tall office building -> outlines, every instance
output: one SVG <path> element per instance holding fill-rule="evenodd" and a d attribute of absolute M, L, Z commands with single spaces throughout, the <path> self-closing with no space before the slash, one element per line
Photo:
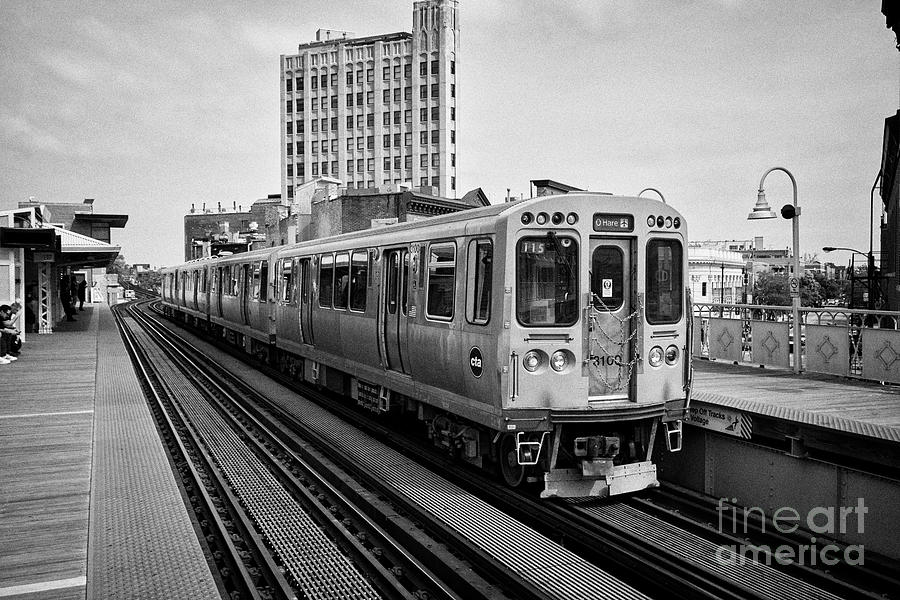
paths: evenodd
<path fill-rule="evenodd" d="M 336 178 L 349 188 L 384 188 L 403 183 L 415 188 L 432 188 L 431 192 L 444 197 L 456 197 L 457 63 L 459 44 L 458 0 L 425 0 L 413 2 L 413 31 L 357 38 L 348 32 L 319 29 L 314 42 L 299 45 L 297 55 L 281 55 L 281 174 L 283 197 L 291 201 L 297 186 L 320 176 Z M 299 206 L 300 213 L 310 213 L 310 206 Z"/>

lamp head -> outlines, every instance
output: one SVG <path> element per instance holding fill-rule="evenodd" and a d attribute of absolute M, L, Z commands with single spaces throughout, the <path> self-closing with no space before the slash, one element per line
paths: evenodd
<path fill-rule="evenodd" d="M 827 253 L 836 250 L 836 248 L 834 247 L 822 247 L 823 251 Z"/>
<path fill-rule="evenodd" d="M 765 193 L 761 188 L 758 192 L 758 198 L 756 204 L 751 212 L 748 216 L 748 220 L 776 218 L 776 214 L 769 206 L 765 196 Z"/>

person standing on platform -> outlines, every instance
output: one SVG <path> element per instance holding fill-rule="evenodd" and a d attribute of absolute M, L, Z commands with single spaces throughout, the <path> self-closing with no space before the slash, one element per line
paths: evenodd
<path fill-rule="evenodd" d="M 65 313 L 67 321 L 76 321 L 73 316 L 74 312 L 72 308 L 72 300 L 70 279 L 67 275 L 63 274 L 60 279 L 59 288 L 59 297 Z"/>
<path fill-rule="evenodd" d="M 78 284 L 77 289 L 77 296 L 79 303 L 79 311 L 83 311 L 83 306 L 85 301 L 87 284 L 86 279 L 82 279 Z"/>
<path fill-rule="evenodd" d="M 12 312 L 9 305 L 0 305 L 0 364 L 8 364 L 18 359 L 10 354 L 13 341 L 18 334 L 18 330 L 13 327 L 11 322 Z"/>

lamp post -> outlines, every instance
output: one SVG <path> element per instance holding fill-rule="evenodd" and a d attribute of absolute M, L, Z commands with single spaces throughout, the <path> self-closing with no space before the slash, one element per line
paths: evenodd
<path fill-rule="evenodd" d="M 801 212 L 798 203 L 798 196 L 796 180 L 790 171 L 782 167 L 773 167 L 766 171 L 761 178 L 758 191 L 758 197 L 756 205 L 748 216 L 748 220 L 776 218 L 776 214 L 769 206 L 766 200 L 764 189 L 764 181 L 768 174 L 776 170 L 784 172 L 790 179 L 793 187 L 793 205 L 785 205 L 781 211 L 782 217 L 792 219 L 793 257 L 793 275 L 797 282 L 797 295 L 792 297 L 792 314 L 794 333 L 794 352 L 795 358 L 793 368 L 795 375 L 800 373 L 802 360 L 799 286 L 800 274 L 799 245 L 799 216 Z"/>
<path fill-rule="evenodd" d="M 665 205 L 666 201 L 662 193 L 658 190 L 655 188 L 649 187 L 642 190 L 638 193 L 638 197 L 640 197 L 644 192 L 651 191 L 656 193 L 660 198 Z"/>
<path fill-rule="evenodd" d="M 875 310 L 876 300 L 874 290 L 875 268 L 874 255 L 872 249 L 867 253 L 848 247 L 823 247 L 823 251 L 827 253 L 834 251 L 847 251 L 855 254 L 859 254 L 867 257 L 867 274 L 866 279 L 867 283 L 866 287 L 868 295 L 867 306 L 869 310 Z M 856 267 L 851 267 L 851 276 L 855 276 L 853 269 Z M 853 300 L 851 293 L 851 305 Z"/>

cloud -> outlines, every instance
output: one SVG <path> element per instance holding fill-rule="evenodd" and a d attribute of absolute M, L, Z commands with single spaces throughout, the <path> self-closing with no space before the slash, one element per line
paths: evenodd
<path fill-rule="evenodd" d="M 9 114 L 5 109 L 0 114 L 0 132 L 7 141 L 3 145 L 13 146 L 17 145 L 31 151 L 48 152 L 62 155 L 66 153 L 66 147 L 64 143 L 49 132 L 43 130 L 27 120 L 23 117 Z"/>

